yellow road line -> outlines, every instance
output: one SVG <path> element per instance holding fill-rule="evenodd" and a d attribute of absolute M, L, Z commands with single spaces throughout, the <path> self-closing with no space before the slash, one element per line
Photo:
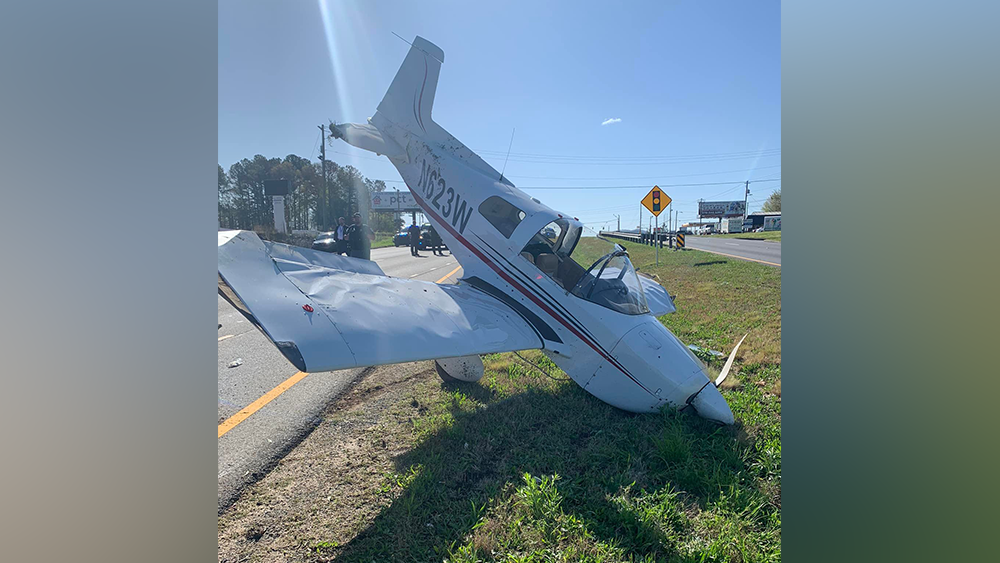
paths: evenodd
<path fill-rule="evenodd" d="M 711 250 L 707 250 L 699 248 L 695 248 L 691 247 L 691 249 L 706 252 L 732 257 L 745 260 L 757 262 L 780 267 L 780 264 L 766 261 L 749 258 L 741 256 L 728 254 Z"/>
<path fill-rule="evenodd" d="M 439 284 L 446 280 L 457 272 L 462 268 L 460 264 L 459 266 L 443 277 L 435 282 Z"/>
<path fill-rule="evenodd" d="M 223 340 L 233 337 L 235 335 L 230 334 L 218 338 L 219 343 L 220 342 Z"/>
<path fill-rule="evenodd" d="M 227 432 L 233 428 L 294 385 L 309 374 L 302 372 L 298 372 L 293 375 L 264 395 L 226 420 L 218 426 L 218 437 L 220 438 Z"/>

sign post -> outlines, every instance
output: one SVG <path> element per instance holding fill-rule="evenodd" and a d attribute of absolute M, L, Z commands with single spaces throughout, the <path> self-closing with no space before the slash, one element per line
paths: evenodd
<path fill-rule="evenodd" d="M 285 221 L 284 202 L 284 196 L 290 192 L 290 181 L 287 179 L 269 179 L 264 181 L 264 195 L 272 198 L 273 221 L 275 230 L 284 234 L 287 230 Z"/>
<path fill-rule="evenodd" d="M 275 230 L 281 233 L 286 233 L 285 215 L 284 208 L 284 196 L 278 195 L 272 196 L 274 225 Z"/>
<path fill-rule="evenodd" d="M 653 235 L 656 257 L 656 265 L 659 266 L 658 254 L 660 238 L 658 227 L 658 215 L 672 202 L 671 198 L 661 191 L 655 184 L 648 194 L 642 199 L 641 203 L 652 213 L 655 218 L 655 226 Z"/>

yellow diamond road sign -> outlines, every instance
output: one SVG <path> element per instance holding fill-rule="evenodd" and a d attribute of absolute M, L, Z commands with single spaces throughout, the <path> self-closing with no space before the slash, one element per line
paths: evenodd
<path fill-rule="evenodd" d="M 641 203 L 655 216 L 658 216 L 669 204 L 672 199 L 655 185 L 650 192 L 644 197 Z"/>

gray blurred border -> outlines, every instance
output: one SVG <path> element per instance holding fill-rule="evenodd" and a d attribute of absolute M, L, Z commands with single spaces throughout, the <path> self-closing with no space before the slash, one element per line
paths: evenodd
<path fill-rule="evenodd" d="M 783 242 L 783 557 L 790 561 L 964 561 L 992 551 L 997 460 L 995 406 L 998 385 L 995 364 L 997 262 L 996 235 L 998 131 L 997 6 L 986 2 L 814 2 L 784 1 L 782 19 L 784 231 Z"/>
<path fill-rule="evenodd" d="M 3 523 L 0 534 L 5 560 L 144 561 L 204 561 L 216 558 L 216 441 L 210 433 L 216 421 L 215 331 L 216 285 L 217 6 L 211 2 L 183 1 L 151 3 L 98 1 L 94 2 L 8 2 L 0 10 L 0 151 L 3 191 L 3 377 Z"/>

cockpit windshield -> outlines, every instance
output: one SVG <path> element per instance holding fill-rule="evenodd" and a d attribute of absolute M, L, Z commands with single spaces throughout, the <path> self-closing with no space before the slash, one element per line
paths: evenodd
<path fill-rule="evenodd" d="M 521 253 L 522 257 L 533 264 L 546 275 L 572 294 L 613 310 L 630 315 L 647 313 L 648 309 L 641 285 L 624 249 L 614 243 L 599 237 L 592 231 L 562 218 L 548 224 L 532 237 Z"/>
<path fill-rule="evenodd" d="M 591 266 L 573 289 L 572 294 L 618 312 L 631 315 L 643 314 L 649 312 L 641 284 L 624 248 L 618 246 L 616 250 L 600 258 Z"/>

